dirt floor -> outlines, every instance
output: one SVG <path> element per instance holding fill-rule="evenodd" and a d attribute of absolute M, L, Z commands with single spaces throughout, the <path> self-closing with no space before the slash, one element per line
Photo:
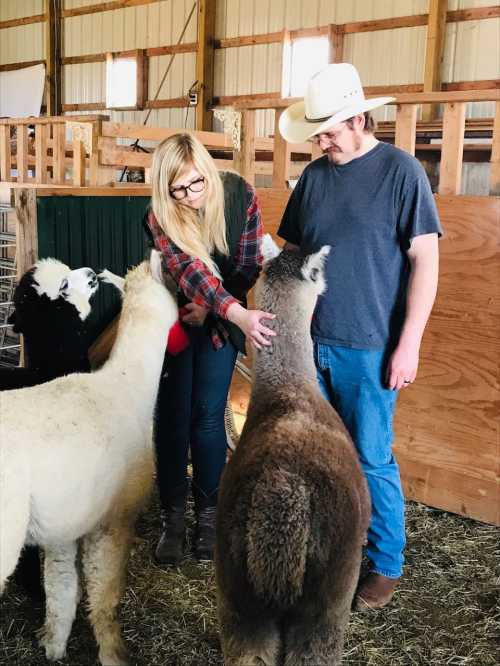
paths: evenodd
<path fill-rule="evenodd" d="M 346 666 L 398 666 L 402 665 L 463 666 L 498 666 L 500 662 L 500 633 L 498 529 L 410 502 L 407 507 L 407 527 L 408 539 L 406 572 L 393 603 L 386 609 L 369 614 L 352 614 L 342 663 Z M 157 503 L 153 501 L 149 511 L 138 524 L 139 541 L 132 556 L 127 590 L 121 614 L 125 638 L 131 652 L 131 663 L 138 666 L 213 666 L 222 664 L 218 638 L 213 567 L 208 564 L 200 565 L 189 557 L 178 570 L 162 570 L 154 564 L 151 555 L 161 525 Z M 0 664 L 11 666 L 43 666 L 46 662 L 36 640 L 36 630 L 43 622 L 43 607 L 29 601 L 20 588 L 11 582 L 0 604 Z M 63 666 L 90 666 L 97 663 L 95 642 L 82 605 L 78 612 L 69 643 L 67 659 L 57 663 Z"/>

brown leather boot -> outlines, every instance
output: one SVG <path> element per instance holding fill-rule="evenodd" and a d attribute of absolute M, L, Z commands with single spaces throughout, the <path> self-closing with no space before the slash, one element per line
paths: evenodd
<path fill-rule="evenodd" d="M 390 602 L 393 596 L 396 587 L 400 578 L 392 578 L 373 572 L 369 572 L 361 581 L 356 592 L 353 606 L 354 610 L 362 612 L 382 608 Z"/>
<path fill-rule="evenodd" d="M 194 541 L 194 552 L 196 559 L 204 561 L 212 561 L 214 558 L 214 553 L 216 537 L 215 529 L 216 507 L 212 506 L 201 509 L 196 512 L 196 523 Z"/>
<path fill-rule="evenodd" d="M 185 504 L 177 506 L 169 506 L 163 512 L 163 530 L 155 551 L 155 559 L 158 564 L 170 566 L 177 566 L 183 558 L 185 553 L 186 539 Z"/>

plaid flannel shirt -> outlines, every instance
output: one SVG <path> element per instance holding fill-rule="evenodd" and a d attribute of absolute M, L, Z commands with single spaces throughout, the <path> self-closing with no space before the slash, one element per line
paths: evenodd
<path fill-rule="evenodd" d="M 159 225 L 152 211 L 148 215 L 147 221 L 155 247 L 162 253 L 162 267 L 165 275 L 170 275 L 189 301 L 210 309 L 214 316 L 215 324 L 212 328 L 211 335 L 214 348 L 218 349 L 224 346 L 228 334 L 221 321 L 227 318 L 227 311 L 230 305 L 239 301 L 255 283 L 262 266 L 263 258 L 261 250 L 261 240 L 263 235 L 260 208 L 254 188 L 247 183 L 247 221 L 239 241 L 234 260 L 234 268 L 225 281 L 235 286 L 232 294 L 224 288 L 222 281 L 215 276 L 201 260 L 185 253 L 168 238 Z"/>

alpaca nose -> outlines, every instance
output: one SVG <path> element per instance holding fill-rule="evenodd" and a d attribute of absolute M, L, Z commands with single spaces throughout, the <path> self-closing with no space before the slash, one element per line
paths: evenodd
<path fill-rule="evenodd" d="M 92 288 L 98 285 L 98 279 L 96 273 L 91 269 L 87 269 L 87 275 L 89 284 Z"/>

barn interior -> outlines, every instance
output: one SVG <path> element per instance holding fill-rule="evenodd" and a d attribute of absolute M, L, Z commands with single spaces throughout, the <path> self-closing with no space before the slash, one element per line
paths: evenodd
<path fill-rule="evenodd" d="M 375 110 L 376 138 L 409 152 L 422 163 L 430 183 L 444 231 L 440 244 L 440 276 L 437 298 L 424 335 L 417 383 L 399 397 L 395 421 L 394 451 L 400 467 L 407 507 L 408 533 L 407 571 L 398 601 L 387 613 L 351 619 L 343 664 L 387 666 L 394 664 L 492 666 L 500 662 L 495 636 L 500 629 L 498 602 L 498 528 L 500 521 L 500 7 L 487 0 L 175 0 L 0 0 L 0 368 L 23 365 L 23 342 L 8 322 L 17 281 L 39 258 L 54 257 L 73 267 L 88 266 L 122 275 L 145 256 L 147 244 L 141 223 L 151 198 L 152 155 L 158 143 L 179 132 L 191 132 L 204 144 L 220 170 L 234 170 L 256 188 L 264 230 L 280 242 L 276 232 L 295 184 L 306 167 L 322 154 L 314 143 L 288 144 L 278 130 L 284 109 L 305 96 L 307 80 L 326 64 L 350 62 L 359 70 L 366 98 L 390 95 L 395 101 Z M 153 562 L 152 550 L 161 519 L 156 495 L 139 522 L 121 614 L 125 637 L 136 664 L 183 666 L 223 664 L 218 638 L 213 565 L 188 561 L 168 572 Z M 13 581 L 0 600 L 0 663 L 35 666 L 46 662 L 32 630 L 43 622 L 43 605 L 31 603 Z M 93 306 L 91 360 L 96 368 L 105 362 L 113 343 L 120 306 L 119 296 L 101 289 Z M 228 431 L 236 446 L 251 398 L 252 350 L 238 358 L 226 411 Z M 83 611 L 79 611 L 64 664 L 94 665 L 98 656 Z"/>

